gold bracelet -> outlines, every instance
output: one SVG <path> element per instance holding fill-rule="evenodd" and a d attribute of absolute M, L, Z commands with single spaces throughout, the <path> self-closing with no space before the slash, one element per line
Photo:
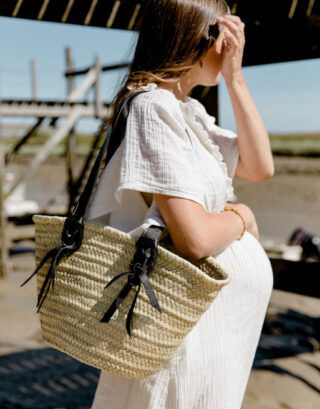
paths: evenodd
<path fill-rule="evenodd" d="M 241 234 L 237 240 L 241 240 L 246 230 L 246 225 L 245 221 L 243 217 L 239 211 L 238 209 L 231 207 L 226 207 L 228 206 L 224 207 L 223 211 L 231 211 L 238 215 L 241 219 L 243 223 L 243 230 Z"/>

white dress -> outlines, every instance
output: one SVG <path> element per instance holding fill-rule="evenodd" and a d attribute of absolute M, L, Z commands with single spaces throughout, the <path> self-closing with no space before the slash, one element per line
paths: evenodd
<path fill-rule="evenodd" d="M 141 233 L 149 217 L 156 223 L 163 223 L 154 202 L 149 210 L 139 192 L 161 193 L 197 201 L 209 213 L 221 212 L 227 201 L 232 199 L 233 193 L 232 181 L 238 161 L 237 135 L 215 125 L 215 119 L 208 114 L 200 102 L 188 97 L 185 102 L 179 100 L 168 90 L 158 88 L 153 83 L 143 88 L 149 91 L 139 95 L 132 101 L 124 140 L 102 175 L 90 209 L 89 218 L 133 234 Z M 184 340 L 165 367 L 153 375 L 143 380 L 135 380 L 119 377 L 102 371 L 93 404 L 92 409 L 240 409 L 261 331 L 273 284 L 273 276 L 270 262 L 261 245 L 250 233 L 246 232 L 240 241 L 236 240 L 215 258 L 230 272 L 232 280 L 220 293 L 211 306 Z"/>

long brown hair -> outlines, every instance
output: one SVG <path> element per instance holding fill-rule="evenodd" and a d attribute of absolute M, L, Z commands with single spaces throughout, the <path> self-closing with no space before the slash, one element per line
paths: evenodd
<path fill-rule="evenodd" d="M 213 45 L 214 37 L 210 34 L 210 30 L 216 22 L 217 17 L 231 13 L 225 0 L 149 0 L 146 5 L 139 26 L 139 36 L 133 60 L 130 67 L 130 71 L 112 104 L 113 108 L 113 115 L 109 123 L 112 123 L 123 100 L 137 88 L 151 82 L 158 84 L 162 82 L 172 82 L 191 69 L 194 64 L 201 61 L 208 49 Z"/>

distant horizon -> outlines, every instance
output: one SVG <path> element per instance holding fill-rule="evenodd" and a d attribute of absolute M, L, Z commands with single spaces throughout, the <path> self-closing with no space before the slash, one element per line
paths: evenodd
<path fill-rule="evenodd" d="M 66 81 L 63 75 L 65 68 L 65 46 L 72 47 L 75 69 L 80 69 L 93 65 L 95 55 L 100 55 L 102 65 L 115 64 L 131 60 L 137 37 L 137 33 L 120 30 L 78 26 L 0 17 L 0 34 L 5 40 L 0 43 L 0 51 L 3 56 L 0 63 L 0 95 L 3 99 L 16 98 L 26 99 L 31 98 L 30 81 L 30 64 L 32 59 L 37 60 L 38 82 L 38 99 L 62 100 L 66 98 Z M 247 67 L 243 68 L 244 75 L 255 102 L 270 134 L 316 134 L 320 132 L 320 59 L 314 59 Z M 236 126 L 234 121 L 232 107 L 223 79 L 219 87 L 219 123 L 222 127 L 235 130 Z M 112 72 L 103 74 L 101 80 L 103 100 L 110 101 L 126 70 Z M 77 125 L 77 132 L 82 133 L 94 133 L 100 123 L 93 119 L 81 119 Z M 35 119 L 2 118 L 2 123 L 34 123 Z M 88 97 L 92 99 L 92 91 Z"/>
<path fill-rule="evenodd" d="M 29 123 L 7 123 L 2 120 L 1 127 L 1 135 L 6 138 L 11 136 L 7 136 L 10 131 L 14 132 L 14 130 L 23 133 L 23 131 L 26 131 L 33 125 Z M 320 137 L 320 129 L 319 131 L 299 132 L 273 132 L 268 132 L 270 136 L 286 136 L 290 137 L 297 136 L 297 137 L 302 136 Z M 39 129 L 38 133 L 42 134 L 42 131 L 45 135 L 47 131 L 49 133 L 53 132 L 48 125 L 44 125 Z M 94 132 L 88 131 L 84 131 L 78 130 L 80 131 L 76 131 L 77 135 L 81 135 L 88 136 L 94 134 Z M 14 136 L 19 137 L 23 135 L 11 135 L 12 138 Z"/>

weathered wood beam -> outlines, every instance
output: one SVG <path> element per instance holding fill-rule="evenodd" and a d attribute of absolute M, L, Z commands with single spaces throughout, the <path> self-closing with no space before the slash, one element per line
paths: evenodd
<path fill-rule="evenodd" d="M 7 154 L 5 160 L 6 164 L 11 160 L 12 156 L 16 154 L 21 148 L 29 139 L 33 134 L 40 126 L 45 118 L 43 116 L 42 118 L 38 118 L 37 122 L 30 128 L 24 137 L 20 140 L 18 142 L 14 147 L 11 152 Z"/>
<path fill-rule="evenodd" d="M 97 54 L 95 61 L 96 78 L 95 87 L 95 114 L 96 118 L 100 118 L 101 116 L 102 101 L 101 98 L 101 68 L 100 59 L 98 55 Z"/>
<path fill-rule="evenodd" d="M 46 160 L 55 146 L 63 140 L 73 127 L 77 121 L 82 115 L 82 106 L 75 106 L 71 115 L 67 119 L 63 125 L 59 128 L 55 132 L 42 147 L 37 154 L 32 160 L 24 172 L 21 178 L 16 181 L 9 189 L 5 194 L 5 198 L 6 197 L 10 196 L 15 189 L 28 178 L 29 178 L 42 162 Z"/>
<path fill-rule="evenodd" d="M 37 61 L 33 60 L 31 62 L 31 83 L 32 99 L 33 101 L 37 101 L 38 97 L 38 90 L 37 71 L 37 67 L 36 62 Z"/>
<path fill-rule="evenodd" d="M 80 84 L 69 94 L 68 99 L 69 102 L 75 102 L 81 98 L 84 94 L 91 86 L 95 84 L 97 76 L 97 72 L 95 67 L 92 67 L 87 73 Z"/>
<path fill-rule="evenodd" d="M 10 102 L 2 101 L 0 104 L 0 115 L 5 116 L 10 116 L 14 117 L 17 116 L 45 118 L 47 117 L 52 118 L 56 118 L 69 116 L 73 111 L 75 105 L 82 106 L 82 117 L 94 117 L 96 112 L 95 104 L 92 103 L 88 104 L 83 104 L 79 103 L 73 104 L 65 104 L 57 102 L 57 104 L 53 105 L 46 104 L 46 102 L 39 104 L 32 101 L 24 101 Z M 104 104 L 101 108 L 101 117 L 107 116 L 111 113 L 110 108 Z"/>
<path fill-rule="evenodd" d="M 66 57 L 67 73 L 72 73 L 73 71 L 73 62 L 71 49 L 72 48 L 68 47 L 66 49 Z M 67 78 L 67 95 L 70 95 L 74 88 L 74 76 L 72 75 L 68 75 Z"/>
<path fill-rule="evenodd" d="M 110 65 L 104 66 L 101 67 L 101 71 L 104 72 L 120 69 L 127 68 L 131 65 L 130 64 L 129 62 L 125 62 L 123 63 Z M 90 69 L 92 67 L 88 67 L 81 70 L 75 70 L 71 71 L 67 70 L 64 75 L 67 77 L 73 76 L 77 76 L 86 74 Z"/>
<path fill-rule="evenodd" d="M 4 197 L 3 190 L 4 192 L 5 170 L 5 161 L 4 144 L 1 129 L 1 122 L 0 125 L 0 278 L 2 278 L 7 274 L 9 269 L 8 250 L 7 227 L 7 223 L 4 204 Z"/>
<path fill-rule="evenodd" d="M 86 182 L 87 176 L 92 167 L 93 161 L 95 158 L 97 149 L 102 138 L 104 138 L 106 133 L 102 124 L 100 129 L 95 136 L 91 146 L 90 152 L 86 159 L 85 163 L 83 165 L 77 180 L 75 183 L 73 192 L 74 194 L 72 200 L 69 204 L 69 210 L 70 212 L 75 203 L 75 201 L 82 190 L 82 188 Z"/>

